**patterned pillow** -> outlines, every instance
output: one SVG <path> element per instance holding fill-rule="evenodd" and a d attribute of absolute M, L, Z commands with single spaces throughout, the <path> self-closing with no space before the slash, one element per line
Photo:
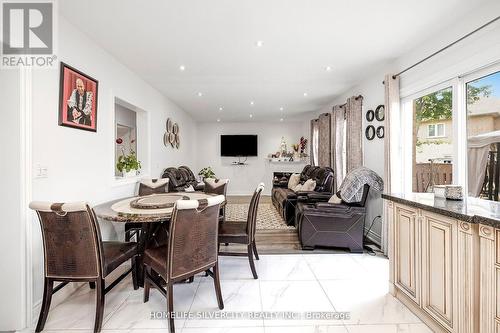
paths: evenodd
<path fill-rule="evenodd" d="M 296 173 L 295 173 L 291 175 L 288 182 L 288 188 L 293 190 L 300 182 L 300 174 Z"/>
<path fill-rule="evenodd" d="M 302 186 L 301 191 L 314 191 L 314 190 L 316 187 L 316 181 L 312 179 L 308 179 Z"/>
<path fill-rule="evenodd" d="M 221 179 L 207 178 L 204 180 L 205 184 L 205 192 L 208 193 L 220 194 L 224 195 L 225 193 L 225 188 L 227 185 L 229 181 L 229 179 Z"/>

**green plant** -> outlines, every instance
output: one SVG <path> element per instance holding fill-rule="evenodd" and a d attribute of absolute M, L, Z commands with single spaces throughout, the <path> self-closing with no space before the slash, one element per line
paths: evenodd
<path fill-rule="evenodd" d="M 117 169 L 121 172 L 126 171 L 124 172 L 129 172 L 132 170 L 139 170 L 141 167 L 141 162 L 137 160 L 137 158 L 135 152 L 131 150 L 130 154 L 125 156 L 124 152 L 121 156 L 119 156 L 117 164 Z"/>
<path fill-rule="evenodd" d="M 198 175 L 202 176 L 204 178 L 215 178 L 215 174 L 211 167 L 205 167 L 199 171 Z"/>

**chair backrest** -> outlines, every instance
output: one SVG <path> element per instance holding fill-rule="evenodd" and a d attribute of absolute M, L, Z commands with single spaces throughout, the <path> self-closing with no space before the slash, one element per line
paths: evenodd
<path fill-rule="evenodd" d="M 172 215 L 169 232 L 169 240 L 167 258 L 167 275 L 166 277 L 169 281 L 185 277 L 189 277 L 195 274 L 206 270 L 217 262 L 218 252 L 217 248 L 218 242 L 218 229 L 220 204 L 225 200 L 224 196 L 218 195 L 207 199 L 199 200 L 178 200 L 175 205 Z"/>
<path fill-rule="evenodd" d="M 163 178 L 161 179 L 144 179 L 140 181 L 139 185 L 138 194 L 139 196 L 143 196 L 160 193 L 164 193 L 168 192 L 169 178 Z"/>
<path fill-rule="evenodd" d="M 204 192 L 209 193 L 222 195 L 226 196 L 229 179 L 217 179 L 209 178 L 204 180 L 205 185 Z"/>
<path fill-rule="evenodd" d="M 250 202 L 247 219 L 247 232 L 249 239 L 250 243 L 254 241 L 255 237 L 256 227 L 258 208 L 259 203 L 261 194 L 264 188 L 264 183 L 260 183 L 255 190 Z"/>
<path fill-rule="evenodd" d="M 184 171 L 188 177 L 188 181 L 192 182 L 197 180 L 194 174 L 191 169 L 187 166 L 182 165 L 184 166 L 179 166 L 179 168 L 177 169 Z"/>
<path fill-rule="evenodd" d="M 102 246 L 100 233 L 93 210 L 85 202 L 64 203 L 32 202 L 29 207 L 36 211 L 40 222 L 44 250 L 45 276 L 50 278 L 81 279 L 97 278 L 102 276 Z"/>

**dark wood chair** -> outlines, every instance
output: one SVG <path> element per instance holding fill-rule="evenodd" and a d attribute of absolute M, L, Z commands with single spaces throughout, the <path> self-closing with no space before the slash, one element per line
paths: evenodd
<path fill-rule="evenodd" d="M 247 245 L 247 253 L 225 252 L 219 252 L 219 255 L 226 256 L 248 256 L 250 266 L 254 279 L 258 278 L 253 259 L 254 254 L 257 261 L 259 258 L 255 241 L 257 211 L 261 193 L 264 188 L 264 184 L 262 182 L 256 189 L 253 195 L 250 203 L 246 222 L 240 222 L 226 221 L 225 223 L 221 223 L 219 229 L 219 245 L 223 243 L 227 244 L 231 243 Z"/>
<path fill-rule="evenodd" d="M 89 282 L 92 287 L 96 287 L 96 311 L 94 332 L 100 332 L 102 324 L 105 299 L 106 294 L 132 271 L 134 288 L 137 289 L 135 270 L 131 268 L 106 287 L 105 286 L 105 277 L 127 260 L 131 260 L 134 267 L 137 253 L 136 244 L 130 242 L 102 241 L 96 217 L 93 210 L 84 202 L 66 203 L 32 202 L 29 207 L 36 211 L 41 225 L 44 251 L 44 266 L 45 270 L 43 298 L 40 314 L 35 332 L 42 332 L 49 312 L 52 296 L 69 282 Z M 54 289 L 54 282 L 60 282 Z"/>
<path fill-rule="evenodd" d="M 198 273 L 205 272 L 213 278 L 219 309 L 224 309 L 223 301 L 221 292 L 218 265 L 217 245 L 218 227 L 218 220 L 220 205 L 225 199 L 221 194 L 204 200 L 179 200 L 174 207 L 169 228 L 168 244 L 153 248 L 146 249 L 144 256 L 144 303 L 149 300 L 150 287 L 153 286 L 161 292 L 167 299 L 167 313 L 173 313 L 173 284 L 180 281 L 184 281 Z M 174 318 L 169 315 L 169 329 L 171 333 L 175 332 L 174 325 Z M 166 289 L 161 285 L 166 282 Z"/>
<path fill-rule="evenodd" d="M 204 192 L 206 193 L 210 193 L 214 194 L 223 195 L 226 197 L 228 185 L 229 183 L 229 179 L 214 179 L 210 178 L 204 180 L 205 185 L 204 188 Z M 220 213 L 219 220 L 222 222 L 226 221 L 225 220 L 225 205 L 220 209 Z"/>
<path fill-rule="evenodd" d="M 139 182 L 138 195 L 143 196 L 154 194 L 159 194 L 168 192 L 169 178 L 163 178 L 161 179 L 144 179 Z M 141 223 L 125 223 L 125 241 L 130 241 L 134 235 L 138 236 L 141 229 Z"/>

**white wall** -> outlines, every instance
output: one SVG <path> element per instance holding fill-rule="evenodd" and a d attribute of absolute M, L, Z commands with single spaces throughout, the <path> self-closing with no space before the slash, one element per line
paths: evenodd
<path fill-rule="evenodd" d="M 23 188 L 22 175 L 23 165 L 21 153 L 23 149 L 22 137 L 20 131 L 22 122 L 20 100 L 20 75 L 18 70 L 3 70 L 0 74 L 0 94 L 2 121 L 2 131 L 0 131 L 0 154 L 3 160 L 0 164 L 1 186 L 0 206 L 3 213 L 0 231 L 0 253 L 2 253 L 2 260 L 0 260 L 0 294 L 3 300 L 0 304 L 0 331 L 6 331 L 24 327 L 24 321 L 25 305 L 24 301 L 25 287 L 23 277 L 23 267 L 25 263 L 24 240 L 24 229 L 21 221 L 24 221 L 21 213 Z"/>
<path fill-rule="evenodd" d="M 238 123 L 198 123 L 197 132 L 197 151 L 196 168 L 192 171 L 196 173 L 202 168 L 208 166 L 212 167 L 218 178 L 230 178 L 228 194 L 235 195 L 250 195 L 261 181 L 266 185 L 264 194 L 270 195 L 272 184 L 272 175 L 274 171 L 287 171 L 300 172 L 306 163 L 300 164 L 271 163 L 266 160 L 267 154 L 279 151 L 282 136 L 284 136 L 290 151 L 292 143 L 298 143 L 301 136 L 309 138 L 309 125 L 308 121 L 288 122 L 260 122 Z M 248 157 L 247 165 L 239 166 L 230 164 L 238 158 L 220 157 L 220 138 L 221 134 L 258 134 L 258 157 Z"/>
<path fill-rule="evenodd" d="M 195 150 L 196 124 L 188 114 L 174 104 L 90 40 L 81 32 L 73 27 L 66 19 L 59 17 L 59 42 L 58 59 L 99 80 L 97 133 L 58 126 L 59 69 L 40 69 L 33 72 L 33 164 L 46 166 L 48 170 L 48 178 L 33 179 L 33 199 L 60 202 L 79 200 L 86 200 L 92 205 L 115 198 L 132 195 L 135 188 L 135 182 L 115 181 L 114 168 L 115 131 L 114 124 L 115 96 L 147 112 L 145 125 L 149 138 L 147 143 L 141 143 L 142 151 L 139 156 L 146 156 L 144 173 L 158 178 L 163 168 L 171 165 L 194 164 Z M 34 217 L 33 240 L 33 275 L 34 281 L 33 298 L 36 305 L 40 301 L 42 293 L 42 247 L 38 221 Z M 163 136 L 166 118 L 170 117 L 180 125 L 181 143 L 179 150 L 163 146 Z M 113 227 L 111 223 L 101 222 L 103 238 L 116 238 L 121 229 Z"/>

